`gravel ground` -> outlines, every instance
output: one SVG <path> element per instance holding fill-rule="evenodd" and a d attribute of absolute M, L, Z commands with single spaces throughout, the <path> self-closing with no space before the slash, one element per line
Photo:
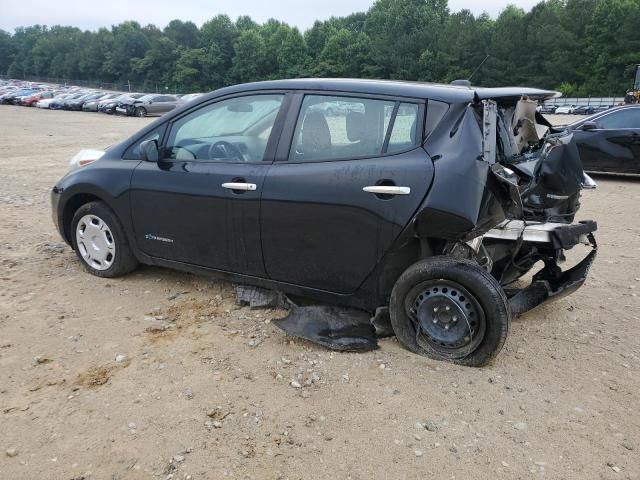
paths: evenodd
<path fill-rule="evenodd" d="M 638 339 L 640 276 L 640 181 L 627 179 L 599 178 L 599 189 L 585 193 L 579 217 L 598 219 L 600 252 L 587 284 L 573 295 L 514 320 L 505 349 L 490 368 L 472 369 L 429 360 L 407 352 L 393 339 L 382 340 L 380 350 L 364 354 L 334 353 L 305 342 L 291 340 L 269 323 L 281 311 L 258 311 L 235 307 L 230 283 L 149 267 L 122 279 L 99 279 L 84 272 L 70 249 L 61 243 L 50 219 L 49 190 L 65 172 L 69 158 L 82 148 L 103 147 L 134 132 L 148 120 L 2 106 L 0 110 L 1 168 L 0 199 L 0 479 L 216 479 L 227 478 L 286 479 L 550 478 L 557 479 L 640 479 L 640 343 Z"/>

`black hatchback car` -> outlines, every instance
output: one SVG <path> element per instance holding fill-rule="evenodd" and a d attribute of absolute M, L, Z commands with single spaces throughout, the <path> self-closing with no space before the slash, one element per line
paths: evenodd
<path fill-rule="evenodd" d="M 580 287 L 595 256 L 594 222 L 573 223 L 581 188 L 596 185 L 584 174 L 571 133 L 555 130 L 535 111 L 538 100 L 550 99 L 555 92 L 522 88 L 493 89 L 383 81 L 306 79 L 273 81 L 228 87 L 202 96 L 155 121 L 130 138 L 103 151 L 82 151 L 72 160 L 72 169 L 52 190 L 53 217 L 60 232 L 88 271 L 103 278 L 124 275 L 141 263 L 219 275 L 232 280 L 372 312 L 388 308 L 394 333 L 405 346 L 419 354 L 469 365 L 484 365 L 501 350 L 511 317 Z M 561 268 L 565 250 L 581 243 L 594 247 L 582 262 L 564 272 Z M 529 286 L 518 289 L 510 286 L 540 261 L 544 264 Z"/>

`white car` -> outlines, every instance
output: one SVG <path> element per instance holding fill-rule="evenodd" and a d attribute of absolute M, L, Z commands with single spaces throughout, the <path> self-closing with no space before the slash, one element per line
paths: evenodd
<path fill-rule="evenodd" d="M 555 114 L 572 114 L 574 110 L 576 107 L 576 105 L 565 105 L 558 107 L 555 112 Z"/>
<path fill-rule="evenodd" d="M 54 101 L 58 101 L 65 98 L 70 96 L 72 94 L 62 94 L 52 98 L 42 99 L 35 103 L 36 108 L 49 109 L 50 104 Z"/>

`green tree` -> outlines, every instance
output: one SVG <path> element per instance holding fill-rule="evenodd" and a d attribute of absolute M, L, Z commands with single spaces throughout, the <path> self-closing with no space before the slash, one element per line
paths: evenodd
<path fill-rule="evenodd" d="M 156 90 L 161 86 L 166 86 L 170 84 L 174 77 L 174 72 L 177 68 L 176 62 L 180 56 L 177 45 L 173 40 L 167 37 L 160 37 L 150 42 L 150 47 L 142 58 L 136 58 L 131 60 L 131 70 L 135 77 L 143 80 L 146 84 L 153 85 Z"/>
<path fill-rule="evenodd" d="M 167 37 L 177 45 L 190 48 L 196 48 L 200 46 L 200 32 L 197 26 L 193 22 L 189 21 L 185 22 L 177 19 L 171 21 L 163 30 L 164 35 Z"/>
<path fill-rule="evenodd" d="M 235 56 L 233 59 L 233 66 L 230 76 L 230 81 L 240 83 L 256 81 L 264 79 L 267 68 L 266 63 L 266 47 L 264 39 L 256 30 L 251 29 L 242 32 L 236 41 L 234 46 Z"/>
<path fill-rule="evenodd" d="M 15 47 L 12 36 L 7 32 L 0 29 L 0 74 L 6 74 L 10 66 L 13 61 Z"/>
<path fill-rule="evenodd" d="M 472 76 L 473 84 L 490 86 L 525 85 L 559 90 L 572 95 L 622 95 L 630 85 L 633 68 L 640 60 L 640 0 L 543 0 L 528 12 L 509 4 L 495 20 L 485 14 L 475 16 L 469 10 L 450 13 L 447 0 L 376 0 L 369 10 L 316 22 L 305 32 L 273 19 L 261 24 L 244 15 L 233 21 L 226 15 L 216 15 L 199 28 L 192 22 L 174 19 L 162 30 L 154 26 L 128 22 L 95 31 L 82 31 L 74 27 L 36 25 L 18 28 L 12 33 L 0 31 L 0 73 L 16 78 L 50 77 L 111 82 L 132 81 L 149 89 L 179 83 L 184 91 L 212 89 L 232 83 L 289 77 L 324 76 L 386 78 L 444 82 Z M 488 54 L 488 60 L 476 70 Z"/>
<path fill-rule="evenodd" d="M 202 45 L 206 48 L 215 48 L 221 56 L 225 70 L 228 69 L 233 65 L 234 45 L 239 33 L 235 25 L 227 15 L 219 15 L 204 23 L 200 30 L 201 34 L 201 39 Z"/>
<path fill-rule="evenodd" d="M 364 75 L 363 70 L 370 60 L 369 40 L 366 34 L 352 31 L 342 28 L 329 37 L 322 51 L 319 56 L 319 62 L 313 72 L 315 75 L 333 77 L 358 77 Z"/>
<path fill-rule="evenodd" d="M 109 73 L 112 78 L 121 81 L 126 81 L 132 77 L 135 79 L 140 78 L 132 69 L 132 65 L 135 65 L 137 60 L 143 58 L 150 47 L 150 43 L 148 39 L 137 22 L 128 21 L 113 27 L 113 39 L 112 48 L 107 57 L 105 64 L 105 71 Z"/>

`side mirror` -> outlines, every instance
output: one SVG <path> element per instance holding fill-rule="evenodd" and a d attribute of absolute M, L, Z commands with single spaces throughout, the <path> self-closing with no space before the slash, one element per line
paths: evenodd
<path fill-rule="evenodd" d="M 140 145 L 140 156 L 142 160 L 146 161 L 155 162 L 159 162 L 159 149 L 157 140 L 145 140 Z"/>
<path fill-rule="evenodd" d="M 591 121 L 588 121 L 584 123 L 581 128 L 584 131 L 588 131 L 595 130 L 598 128 L 595 122 Z"/>

